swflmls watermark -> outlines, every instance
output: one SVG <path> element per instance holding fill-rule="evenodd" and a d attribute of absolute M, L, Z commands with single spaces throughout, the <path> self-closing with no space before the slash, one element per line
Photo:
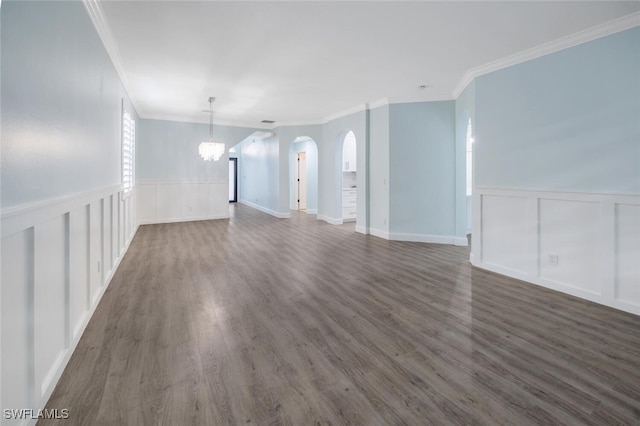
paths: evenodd
<path fill-rule="evenodd" d="M 26 409 L 4 409 L 3 412 L 4 419 L 9 420 L 26 420 L 49 419 L 65 420 L 69 418 L 69 409 Z"/>

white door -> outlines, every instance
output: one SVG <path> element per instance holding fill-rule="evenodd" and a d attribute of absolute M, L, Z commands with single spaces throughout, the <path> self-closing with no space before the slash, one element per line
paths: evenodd
<path fill-rule="evenodd" d="M 300 152 L 297 159 L 298 165 L 298 210 L 306 210 L 307 196 L 307 186 L 306 177 L 307 173 L 306 171 L 307 167 L 306 162 L 306 152 Z"/>

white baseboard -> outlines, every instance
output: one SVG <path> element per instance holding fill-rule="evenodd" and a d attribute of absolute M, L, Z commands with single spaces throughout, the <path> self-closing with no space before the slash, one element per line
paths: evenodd
<path fill-rule="evenodd" d="M 320 213 L 317 217 L 318 220 L 322 220 L 330 224 L 335 225 L 339 225 L 343 224 L 343 222 L 342 218 L 333 218 L 326 215 L 320 215 Z"/>
<path fill-rule="evenodd" d="M 121 198 L 120 186 L 112 186 L 70 196 L 12 207 L 1 211 L 2 245 L 3 255 L 12 260 L 2 264 L 2 291 L 12 295 L 19 294 L 29 287 L 34 294 L 31 298 L 20 298 L 13 311 L 0 311 L 0 323 L 11 322 L 14 336 L 36 335 L 46 333 L 55 336 L 50 347 L 39 347 L 39 355 L 45 353 L 47 357 L 35 356 L 35 348 L 24 338 L 12 339 L 12 345 L 2 347 L 2 357 L 12 361 L 12 368 L 22 373 L 9 376 L 4 369 L 0 380 L 5 387 L 16 390 L 11 401 L 18 407 L 32 409 L 36 412 L 45 406 L 79 342 L 101 299 L 108 287 L 139 228 L 136 219 L 135 197 Z M 57 301 L 66 299 L 65 303 L 43 308 L 36 295 L 43 291 Z M 23 380 L 29 370 L 36 373 L 30 380 Z M 4 408 L 9 402 L 3 393 L 1 403 Z M 35 424 L 37 419 L 25 421 L 25 424 Z"/>
<path fill-rule="evenodd" d="M 468 239 L 465 235 L 465 237 L 454 237 L 454 242 L 453 244 L 457 246 L 469 246 Z"/>
<path fill-rule="evenodd" d="M 288 212 L 278 212 L 257 204 L 242 199 L 238 201 L 238 202 L 244 205 L 246 205 L 250 207 L 273 216 L 279 218 L 290 218 L 292 213 Z"/>
<path fill-rule="evenodd" d="M 471 259 L 474 266 L 628 312 L 640 315 L 640 294 L 636 290 L 640 278 L 640 268 L 636 265 L 640 254 L 640 194 L 612 194 L 480 187 L 474 190 L 474 228 Z"/>
<path fill-rule="evenodd" d="M 212 220 L 225 219 L 229 219 L 230 215 L 221 215 L 217 216 L 204 217 L 184 218 L 167 219 L 157 220 L 153 220 L 141 221 L 139 225 L 158 224 L 175 223 L 186 222 L 199 221 Z"/>
<path fill-rule="evenodd" d="M 369 231 L 370 234 L 374 236 L 388 240 L 390 239 L 390 235 L 388 231 L 385 231 L 374 228 L 370 228 Z"/>
<path fill-rule="evenodd" d="M 307 209 L 306 212 L 306 214 L 317 214 L 317 209 Z"/>
<path fill-rule="evenodd" d="M 436 235 L 389 232 L 370 227 L 369 234 L 385 239 L 393 241 L 415 242 L 435 244 L 443 244 L 463 246 L 467 246 L 467 241 L 466 237 L 462 238 L 460 237 Z M 356 226 L 356 231 L 363 233 L 364 227 L 360 227 Z"/>
<path fill-rule="evenodd" d="M 403 233 L 389 232 L 389 239 L 395 241 L 418 242 L 424 243 L 447 244 L 452 245 L 456 243 L 457 239 L 453 236 L 433 235 L 427 234 L 423 234 Z"/>
<path fill-rule="evenodd" d="M 365 235 L 369 233 L 366 227 L 358 225 L 356 225 L 355 230 L 357 232 Z"/>

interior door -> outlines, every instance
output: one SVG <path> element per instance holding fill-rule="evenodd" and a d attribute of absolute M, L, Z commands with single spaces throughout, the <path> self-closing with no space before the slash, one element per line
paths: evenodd
<path fill-rule="evenodd" d="M 307 182 L 306 178 L 307 172 L 306 156 L 306 152 L 299 152 L 298 155 L 298 210 L 306 210 L 307 202 Z"/>
<path fill-rule="evenodd" d="M 237 158 L 229 158 L 229 202 L 237 202 Z"/>

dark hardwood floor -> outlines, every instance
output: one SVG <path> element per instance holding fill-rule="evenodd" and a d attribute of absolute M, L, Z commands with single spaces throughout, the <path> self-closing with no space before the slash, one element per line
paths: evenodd
<path fill-rule="evenodd" d="M 300 213 L 289 219 L 277 219 L 242 205 L 232 206 L 232 219 L 142 226 L 98 307 L 46 407 L 70 410 L 65 424 L 182 425 L 427 425 L 640 424 L 640 317 L 474 268 L 468 263 L 468 248 L 388 241 L 355 233 L 353 225 L 332 226 Z"/>

